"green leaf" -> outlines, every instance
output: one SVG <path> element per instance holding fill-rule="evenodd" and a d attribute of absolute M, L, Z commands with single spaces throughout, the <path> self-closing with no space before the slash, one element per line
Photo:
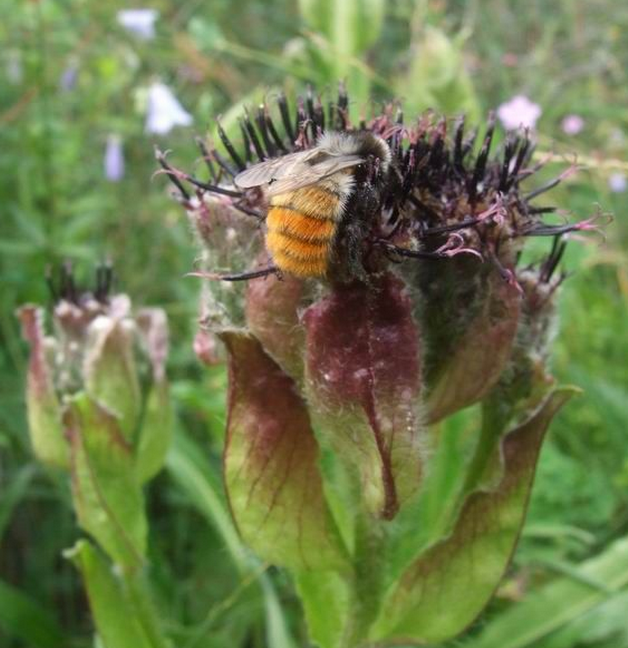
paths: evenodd
<path fill-rule="evenodd" d="M 0 544 L 1 544 L 4 533 L 11 520 L 12 513 L 23 499 L 26 499 L 29 494 L 28 489 L 36 473 L 36 465 L 33 463 L 29 463 L 18 470 L 3 488 L 2 495 L 0 499 Z"/>
<path fill-rule="evenodd" d="M 95 538 L 115 562 L 126 568 L 135 568 L 142 563 L 146 546 L 147 524 L 145 516 L 143 498 L 135 470 L 135 464 L 132 450 L 121 431 L 117 419 L 86 394 L 81 392 L 69 401 L 64 420 L 71 447 L 72 487 L 75 507 L 80 525 Z"/>
<path fill-rule="evenodd" d="M 626 621 L 626 609 L 628 609 L 628 591 L 624 590 L 598 605 L 588 612 L 578 616 L 574 621 L 569 623 L 549 636 L 542 639 L 542 644 L 535 642 L 536 648 L 560 648 L 570 648 L 580 644 L 593 646 L 597 648 L 628 648 L 628 625 Z"/>
<path fill-rule="evenodd" d="M 208 463 L 203 458 L 204 452 L 189 438 L 181 431 L 176 436 L 167 460 L 167 467 L 171 475 L 184 491 L 194 506 L 221 535 L 234 563 L 244 578 L 254 576 L 259 582 L 264 599 L 267 633 L 266 632 L 268 648 L 290 648 L 295 645 L 289 631 L 285 617 L 272 582 L 268 575 L 260 571 L 258 562 L 246 549 L 240 540 L 229 515 L 222 491 L 222 487 Z"/>
<path fill-rule="evenodd" d="M 322 648 L 334 648 L 341 643 L 349 613 L 351 601 L 351 594 L 346 582 L 340 575 L 329 572 L 302 572 L 296 575 L 296 582 L 298 593 L 304 607 L 309 637 Z"/>
<path fill-rule="evenodd" d="M 290 56 L 274 54 L 265 49 L 247 47 L 238 42 L 219 37 L 211 42 L 211 53 L 222 52 L 243 61 L 251 61 L 281 71 L 287 76 L 314 82 L 322 80 L 318 70 L 294 60 Z M 189 24 L 189 32 L 195 43 L 203 51 L 208 51 L 207 42 L 214 37 L 207 33 L 213 31 L 211 24 L 199 17 L 194 17 Z M 266 88 L 259 85 L 246 99 L 247 103 L 260 96 L 264 97 Z M 229 114 L 242 115 L 241 102 L 229 108 Z M 260 102 L 256 99 L 255 104 Z"/>
<path fill-rule="evenodd" d="M 451 535 L 430 547 L 413 563 L 390 589 L 372 633 L 373 640 L 410 639 L 425 642 L 439 642 L 454 637 L 474 620 L 489 600 L 508 566 L 522 526 L 542 439 L 554 415 L 570 397 L 573 389 L 554 390 L 529 418 L 509 432 L 495 449 L 494 463 L 502 463 L 501 480 L 490 490 L 482 489 L 472 492 L 463 504 Z"/>
<path fill-rule="evenodd" d="M 298 4 L 302 16 L 305 20 L 310 28 L 322 33 L 329 38 L 332 34 L 332 30 L 333 10 L 334 4 L 333 0 L 299 0 Z"/>
<path fill-rule="evenodd" d="M 321 33 L 332 42 L 338 58 L 346 58 L 363 53 L 368 47 L 376 42 L 381 32 L 384 16 L 385 4 L 384 0 L 299 0 L 299 7 L 302 15 L 310 28 Z"/>
<path fill-rule="evenodd" d="M 163 466 L 171 442 L 174 420 L 168 382 L 164 379 L 152 385 L 146 403 L 136 455 L 138 477 L 141 483 L 146 482 L 159 472 Z"/>
<path fill-rule="evenodd" d="M 54 617 L 48 611 L 22 591 L 17 589 L 4 581 L 0 581 L 0 627 L 7 636 L 11 638 L 20 639 L 33 648 L 65 648 L 69 643 L 69 638 L 65 636 L 62 629 Z"/>
<path fill-rule="evenodd" d="M 193 505 L 220 534 L 235 565 L 244 574 L 250 566 L 247 552 L 240 539 L 227 509 L 227 504 L 223 494 L 223 488 L 211 467 L 203 458 L 204 454 L 203 449 L 181 431 L 175 435 L 173 444 L 167 457 L 166 464 L 169 473 L 182 489 Z"/>
<path fill-rule="evenodd" d="M 407 75 L 400 78 L 397 84 L 399 94 L 404 97 L 404 109 L 411 115 L 431 108 L 447 114 L 465 113 L 470 123 L 477 122 L 480 112 L 479 103 L 475 93 L 471 79 L 465 68 L 465 62 L 460 42 L 449 39 L 445 32 L 435 27 L 427 25 L 413 39 L 412 61 Z"/>
<path fill-rule="evenodd" d="M 244 334 L 224 333 L 222 337 L 230 353 L 230 383 L 228 428 L 224 462 L 227 491 L 232 511 L 242 537 L 260 556 L 272 563 L 299 570 L 320 569 L 347 569 L 345 554 L 325 501 L 318 463 L 318 446 L 313 434 L 306 405 L 298 394 L 294 383 L 264 351 L 257 340 Z"/>
<path fill-rule="evenodd" d="M 625 614 L 628 592 L 613 597 L 606 592 L 588 584 L 582 579 L 576 580 L 570 577 L 557 579 L 529 596 L 526 600 L 504 612 L 497 618 L 476 638 L 464 643 L 464 648 L 523 648 L 534 645 L 542 639 L 544 647 L 561 648 L 574 645 L 559 641 L 560 635 L 553 639 L 547 638 L 550 634 L 570 622 L 580 623 L 582 629 L 591 630 L 590 618 L 582 616 L 593 611 L 600 605 L 621 602 L 621 617 L 625 629 Z M 608 590 L 616 591 L 628 586 L 628 538 L 616 542 L 600 555 L 585 562 L 578 569 L 586 579 L 593 579 L 604 584 Z M 588 622 L 582 627 L 582 622 L 588 618 Z M 565 636 L 570 632 L 565 628 Z"/>
<path fill-rule="evenodd" d="M 405 569 L 430 545 L 446 536 L 451 532 L 464 479 L 469 457 L 472 454 L 479 424 L 478 408 L 471 411 L 467 409 L 448 417 L 430 428 L 425 444 L 425 450 L 429 458 L 429 469 L 419 494 L 401 510 L 393 525 L 388 531 L 386 566 L 388 584 L 399 578 Z"/>
<path fill-rule="evenodd" d="M 264 597 L 264 601 L 266 621 L 266 645 L 270 648 L 296 648 L 297 644 L 293 639 L 289 632 L 283 610 L 279 599 L 270 579 L 265 575 L 260 581 Z"/>
<path fill-rule="evenodd" d="M 130 321 L 102 317 L 95 320 L 89 327 L 85 364 L 85 373 L 86 389 L 90 396 L 118 417 L 120 430 L 127 441 L 133 442 L 142 404 L 139 381 L 133 355 L 134 332 L 130 327 Z"/>
<path fill-rule="evenodd" d="M 148 639 L 135 615 L 130 613 L 131 604 L 122 583 L 111 567 L 93 546 L 87 540 L 80 540 L 73 548 L 65 552 L 65 557 L 71 560 L 80 571 L 86 587 L 92 614 L 96 627 L 105 648 L 155 648 Z"/>

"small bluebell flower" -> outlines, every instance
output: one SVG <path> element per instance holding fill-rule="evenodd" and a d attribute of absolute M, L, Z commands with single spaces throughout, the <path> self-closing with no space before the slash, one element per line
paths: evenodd
<path fill-rule="evenodd" d="M 117 182 L 121 181 L 125 173 L 125 164 L 122 140 L 119 135 L 111 134 L 107 138 L 104 159 L 104 171 L 106 179 L 111 182 Z"/>
<path fill-rule="evenodd" d="M 159 12 L 154 9 L 129 9 L 127 10 L 121 10 L 117 12 L 117 20 L 120 25 L 136 36 L 143 40 L 152 40 L 155 36 L 155 23 L 159 16 Z"/>
<path fill-rule="evenodd" d="M 77 61 L 73 60 L 68 63 L 68 64 L 64 69 L 59 79 L 59 88 L 61 91 L 68 92 L 72 91 L 76 85 L 77 79 L 78 79 L 79 65 Z"/>
<path fill-rule="evenodd" d="M 172 130 L 175 126 L 186 126 L 191 125 L 193 118 L 191 114 L 186 111 L 175 96 L 170 88 L 161 82 L 153 82 L 148 90 L 148 99 L 145 132 L 155 134 L 166 134 Z"/>
<path fill-rule="evenodd" d="M 23 70 L 23 65 L 21 53 L 19 50 L 10 50 L 6 55 L 6 59 L 5 70 L 8 81 L 14 85 L 19 85 L 23 80 L 24 73 Z"/>

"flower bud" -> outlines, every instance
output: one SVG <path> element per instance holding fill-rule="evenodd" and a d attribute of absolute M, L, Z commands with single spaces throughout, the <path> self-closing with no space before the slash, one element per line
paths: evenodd
<path fill-rule="evenodd" d="M 117 296 L 106 314 L 99 315 L 87 326 L 83 364 L 84 390 L 104 407 L 115 415 L 125 438 L 129 442 L 133 444 L 142 405 L 138 375 L 133 351 L 133 347 L 137 333 L 135 323 L 130 317 L 130 302 L 126 296 Z"/>
<path fill-rule="evenodd" d="M 172 415 L 165 369 L 168 346 L 167 319 L 161 309 L 144 309 L 133 315 L 130 300 L 125 294 L 110 295 L 111 271 L 105 268 L 98 269 L 96 289 L 84 292 L 77 288 L 68 267 L 62 270 L 59 286 L 52 285 L 56 303 L 53 310 L 54 335 L 45 339 L 43 331 L 43 310 L 27 305 L 20 312 L 24 336 L 31 346 L 27 398 L 30 433 L 35 454 L 41 461 L 70 469 L 75 509 L 81 526 L 92 535 L 117 563 L 128 569 L 136 568 L 145 554 L 146 530 L 141 483 L 155 475 L 163 465 L 172 430 Z M 149 375 L 141 379 L 143 364 L 151 365 Z M 137 351 L 143 347 L 143 359 Z"/>
<path fill-rule="evenodd" d="M 30 305 L 20 308 L 19 315 L 22 325 L 23 337 L 32 346 L 27 379 L 27 394 L 26 398 L 29 429 L 32 447 L 37 458 L 44 463 L 54 466 L 67 468 L 69 464 L 69 450 L 64 437 L 61 419 L 61 407 L 55 388 L 52 369 L 47 348 L 54 346 L 54 341 L 45 339 L 43 328 L 43 311 L 35 306 Z"/>

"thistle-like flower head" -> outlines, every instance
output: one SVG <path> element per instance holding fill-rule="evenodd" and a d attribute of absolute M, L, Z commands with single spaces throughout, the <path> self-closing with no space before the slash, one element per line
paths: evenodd
<path fill-rule="evenodd" d="M 198 140 L 210 177 L 206 180 L 177 169 L 159 150 L 156 155 L 197 233 L 201 251 L 195 275 L 203 278 L 201 328 L 222 338 L 229 353 L 230 386 L 225 475 L 233 514 L 244 538 L 266 559 L 297 571 L 337 570 L 358 598 L 376 590 L 360 636 L 373 642 L 413 638 L 430 643 L 446 639 L 470 622 L 488 599 L 507 564 L 520 528 L 540 443 L 552 417 L 568 396 L 554 387 L 547 363 L 554 326 L 553 304 L 562 276 L 557 270 L 569 232 L 595 229 L 595 218 L 575 224 L 548 222 L 556 208 L 536 201 L 575 170 L 574 166 L 545 185 L 530 187 L 528 181 L 544 164 L 534 161 L 534 142 L 528 129 L 507 132 L 499 149 L 493 145 L 496 117 L 491 114 L 481 137 L 460 118 L 451 120 L 429 113 L 407 121 L 398 105 L 392 103 L 366 121 L 351 122 L 348 96 L 341 86 L 339 97 L 325 106 L 310 90 L 292 112 L 283 94 L 274 112 L 267 104 L 241 118 L 239 146 L 217 125 L 222 147 Z M 430 462 L 441 446 L 436 424 L 465 407 L 480 403 L 483 427 L 456 500 L 443 504 L 440 539 L 428 550 L 411 547 L 417 516 L 430 476 Z M 534 265 L 523 265 L 522 252 L 529 237 L 550 237 L 548 256 Z M 467 569 L 480 600 L 470 606 L 454 594 L 460 569 Z M 309 273 L 285 258 L 324 258 L 323 270 Z M 335 141 L 354 143 L 338 157 L 329 150 L 330 132 Z M 365 585 L 359 582 L 366 561 L 379 576 Z M 476 551 L 493 552 L 476 574 Z M 454 622 L 442 620 L 443 608 L 451 608 Z M 365 554 L 365 544 L 382 550 Z M 321 221 L 332 233 L 322 235 Z"/>

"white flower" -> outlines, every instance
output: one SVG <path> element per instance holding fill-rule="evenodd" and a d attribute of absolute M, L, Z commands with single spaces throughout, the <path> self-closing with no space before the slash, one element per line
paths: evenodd
<path fill-rule="evenodd" d="M 608 184 L 610 191 L 616 193 L 620 193 L 625 192 L 628 188 L 628 179 L 625 174 L 620 172 L 616 172 L 611 174 L 608 180 Z"/>
<path fill-rule="evenodd" d="M 106 179 L 112 182 L 119 182 L 124 176 L 125 168 L 125 164 L 122 141 L 118 135 L 110 134 L 107 138 L 104 159 L 104 171 Z"/>
<path fill-rule="evenodd" d="M 127 10 L 121 10 L 117 12 L 117 20 L 120 25 L 140 38 L 144 40 L 149 40 L 155 37 L 155 23 L 160 13 L 154 9 L 129 9 Z"/>
<path fill-rule="evenodd" d="M 565 116 L 561 123 L 561 127 L 564 133 L 568 135 L 576 135 L 581 132 L 584 127 L 585 123 L 583 118 L 578 115 L 574 114 L 569 115 Z"/>
<path fill-rule="evenodd" d="M 506 130 L 514 130 L 521 127 L 533 129 L 542 113 L 542 109 L 539 105 L 534 103 L 524 95 L 517 95 L 507 102 L 500 105 L 497 111 L 497 115 Z"/>
<path fill-rule="evenodd" d="M 147 133 L 160 134 L 166 134 L 176 126 L 187 126 L 191 124 L 193 120 L 192 115 L 187 112 L 181 105 L 169 87 L 159 82 L 153 82 L 148 90 L 147 112 L 145 129 Z"/>

